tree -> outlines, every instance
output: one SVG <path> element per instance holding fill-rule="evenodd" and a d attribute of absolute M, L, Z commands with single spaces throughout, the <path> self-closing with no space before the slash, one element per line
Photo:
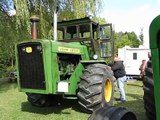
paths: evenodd
<path fill-rule="evenodd" d="M 128 32 L 122 33 L 124 32 L 117 32 L 119 33 L 115 33 L 114 37 L 115 43 L 115 51 L 116 55 L 118 52 L 118 48 L 121 48 L 125 46 L 126 45 L 130 46 L 131 47 L 139 47 L 139 46 L 141 43 L 139 39 L 138 39 L 136 34 L 134 33 L 136 32 Z"/>
<path fill-rule="evenodd" d="M 141 43 L 136 34 L 134 33 L 136 32 L 127 32 L 128 36 L 128 38 L 131 42 L 132 43 L 130 47 L 139 47 L 139 46 Z"/>
<path fill-rule="evenodd" d="M 16 7 L 17 15 L 11 18 L 1 12 L 0 13 L 0 63 L 1 67 L 5 68 L 13 63 L 14 59 L 14 48 L 15 44 L 21 41 L 27 40 L 31 39 L 31 25 L 30 20 L 29 20 L 31 15 L 39 15 L 40 19 L 40 23 L 38 25 L 39 38 L 42 38 L 53 39 L 53 28 L 51 25 L 53 21 L 53 14 L 54 0 L 14 0 L 14 2 Z M 57 0 L 58 2 L 58 9 L 59 7 L 58 16 L 58 21 L 60 21 L 66 19 L 66 20 L 85 17 L 86 16 L 90 14 L 94 17 L 96 16 L 100 9 L 102 0 Z"/>

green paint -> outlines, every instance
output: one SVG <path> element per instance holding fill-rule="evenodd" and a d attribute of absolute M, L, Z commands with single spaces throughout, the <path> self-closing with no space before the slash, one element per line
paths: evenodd
<path fill-rule="evenodd" d="M 159 53 L 160 49 L 160 40 L 159 42 L 160 38 L 160 16 L 157 16 L 152 22 L 150 26 L 149 34 L 150 36 L 149 35 L 150 39 L 150 45 L 152 57 L 153 74 L 154 78 L 154 91 L 155 97 L 156 113 L 156 118 L 157 116 L 156 120 L 160 120 L 160 115 L 159 117 L 160 109 L 160 96 L 159 98 L 160 92 L 160 51 Z"/>
<path fill-rule="evenodd" d="M 76 93 L 77 88 L 78 90 L 78 84 L 80 80 L 80 77 L 82 73 L 82 70 L 84 70 L 84 66 L 83 65 L 79 63 L 76 68 L 73 74 L 70 78 L 69 81 L 70 81 L 69 90 L 69 94 L 74 94 L 75 96 Z"/>

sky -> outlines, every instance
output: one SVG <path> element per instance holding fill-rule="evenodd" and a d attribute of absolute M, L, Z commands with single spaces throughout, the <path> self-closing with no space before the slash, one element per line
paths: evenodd
<path fill-rule="evenodd" d="M 114 24 L 114 28 L 116 32 L 121 32 L 119 31 L 126 32 L 135 32 L 139 37 L 142 28 L 143 28 L 144 40 L 144 46 L 147 48 L 149 48 L 149 27 L 151 22 L 154 18 L 160 14 L 160 0 L 103 0 L 103 9 L 101 13 L 100 14 L 101 17 L 105 18 L 108 23 L 110 23 Z"/>

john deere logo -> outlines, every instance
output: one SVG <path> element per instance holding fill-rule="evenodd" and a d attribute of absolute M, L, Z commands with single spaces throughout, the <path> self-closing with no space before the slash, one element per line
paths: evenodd
<path fill-rule="evenodd" d="M 61 52 L 74 53 L 80 53 L 80 49 L 74 48 L 61 47 L 58 47 L 58 51 Z"/>
<path fill-rule="evenodd" d="M 32 53 L 32 47 L 26 47 L 26 52 L 28 53 Z"/>

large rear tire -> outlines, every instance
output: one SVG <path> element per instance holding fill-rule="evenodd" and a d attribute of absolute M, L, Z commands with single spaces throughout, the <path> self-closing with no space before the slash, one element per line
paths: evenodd
<path fill-rule="evenodd" d="M 114 83 L 115 77 L 114 79 L 113 73 L 110 67 L 106 65 L 102 64 L 90 64 L 92 65 L 88 65 L 84 71 L 82 76 L 80 78 L 79 90 L 77 95 L 78 97 L 78 101 L 81 107 L 81 110 L 88 113 L 91 113 L 97 109 L 106 105 L 107 106 L 112 105 L 113 101 L 114 93 Z"/>
<path fill-rule="evenodd" d="M 149 120 L 156 120 L 156 116 L 155 105 L 154 90 L 154 84 L 153 75 L 153 71 L 151 61 L 148 61 L 147 66 L 147 68 L 145 70 L 145 75 L 143 79 L 143 83 L 144 97 L 143 95 L 144 103 L 144 107 L 146 111 L 146 114 Z"/>

